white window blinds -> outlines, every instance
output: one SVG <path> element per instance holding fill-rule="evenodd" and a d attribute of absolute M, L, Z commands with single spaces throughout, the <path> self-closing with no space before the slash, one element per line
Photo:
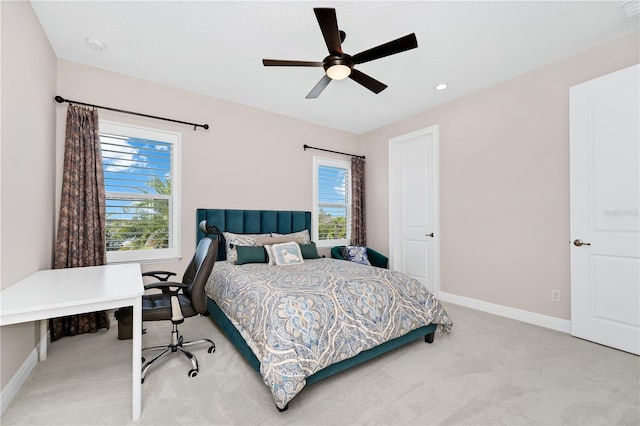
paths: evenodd
<path fill-rule="evenodd" d="M 177 134 L 110 123 L 100 122 L 100 135 L 106 194 L 106 237 L 108 261 L 132 261 L 177 258 L 179 251 L 179 239 L 177 234 L 179 213 L 179 205 L 176 201 L 179 194 L 179 135 Z"/>
<path fill-rule="evenodd" d="M 314 157 L 314 224 L 313 228 L 315 239 L 319 244 L 325 246 L 346 244 L 349 239 L 350 229 L 350 163 L 342 161 Z"/>

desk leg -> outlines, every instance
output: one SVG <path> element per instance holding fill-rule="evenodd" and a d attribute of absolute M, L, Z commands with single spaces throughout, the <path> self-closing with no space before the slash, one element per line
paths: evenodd
<path fill-rule="evenodd" d="M 132 418 L 134 422 L 139 419 L 141 415 L 141 401 L 142 397 L 141 392 L 141 374 L 142 324 L 142 306 L 141 297 L 135 298 L 135 303 L 133 306 L 133 332 L 132 377 Z"/>
<path fill-rule="evenodd" d="M 47 359 L 48 339 L 48 325 L 49 319 L 45 319 L 40 321 L 40 333 L 39 356 L 39 361 L 43 361 Z"/>

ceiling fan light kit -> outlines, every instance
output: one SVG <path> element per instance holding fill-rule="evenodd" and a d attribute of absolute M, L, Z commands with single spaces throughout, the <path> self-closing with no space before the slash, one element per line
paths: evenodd
<path fill-rule="evenodd" d="M 315 14 L 329 52 L 329 56 L 325 57 L 322 62 L 286 60 L 263 59 L 263 66 L 324 67 L 325 75 L 305 98 L 310 99 L 317 98 L 332 80 L 341 80 L 348 77 L 376 94 L 387 88 L 385 84 L 354 68 L 357 65 L 412 49 L 417 48 L 417 40 L 414 32 L 408 35 L 351 56 L 342 51 L 342 44 L 346 37 L 346 33 L 338 29 L 337 19 L 335 9 L 331 8 L 314 8 Z"/>
<path fill-rule="evenodd" d="M 323 62 L 323 66 L 325 70 L 327 76 L 334 80 L 341 80 L 349 76 L 354 65 L 349 55 L 342 55 L 345 57 L 333 56 L 328 56 Z"/>
<path fill-rule="evenodd" d="M 351 68 L 346 65 L 337 64 L 331 66 L 326 70 L 326 74 L 333 80 L 341 80 L 349 76 L 351 72 Z"/>

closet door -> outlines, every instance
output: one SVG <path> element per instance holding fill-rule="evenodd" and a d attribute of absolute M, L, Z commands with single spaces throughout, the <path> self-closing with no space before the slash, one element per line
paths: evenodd
<path fill-rule="evenodd" d="M 571 270 L 571 312 L 572 334 L 577 337 L 640 355 L 640 88 L 639 82 L 640 65 L 637 65 L 570 88 L 570 112 Z"/>
<path fill-rule="evenodd" d="M 438 178 L 438 126 L 432 126 L 424 129 L 391 139 L 389 143 L 390 208 L 389 212 L 390 250 L 390 268 L 407 274 L 418 280 L 434 295 L 438 297 L 439 287 L 439 250 L 438 213 L 439 209 Z"/>

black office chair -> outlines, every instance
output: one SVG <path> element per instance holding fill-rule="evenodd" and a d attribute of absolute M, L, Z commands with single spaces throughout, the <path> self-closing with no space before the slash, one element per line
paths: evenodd
<path fill-rule="evenodd" d="M 166 346 L 155 346 L 141 349 L 145 351 L 150 350 L 163 350 L 146 363 L 144 357 L 141 376 L 143 384 L 147 370 L 158 360 L 169 353 L 181 352 L 191 361 L 192 368 L 188 373 L 189 377 L 195 377 L 198 373 L 199 369 L 196 357 L 184 347 L 202 343 L 209 343 L 208 353 L 214 353 L 215 345 L 211 339 L 202 339 L 188 342 L 184 342 L 177 327 L 186 318 L 198 315 L 208 315 L 206 299 L 204 288 L 216 260 L 218 249 L 218 242 L 208 237 L 203 237 L 198 244 L 196 252 L 185 272 L 181 282 L 172 282 L 167 280 L 176 273 L 164 271 L 152 271 L 143 273 L 143 276 L 152 276 L 160 281 L 144 285 L 145 289 L 161 289 L 161 293 L 142 295 L 142 321 L 157 321 L 170 320 L 173 324 L 173 329 L 171 333 L 171 343 Z"/>

